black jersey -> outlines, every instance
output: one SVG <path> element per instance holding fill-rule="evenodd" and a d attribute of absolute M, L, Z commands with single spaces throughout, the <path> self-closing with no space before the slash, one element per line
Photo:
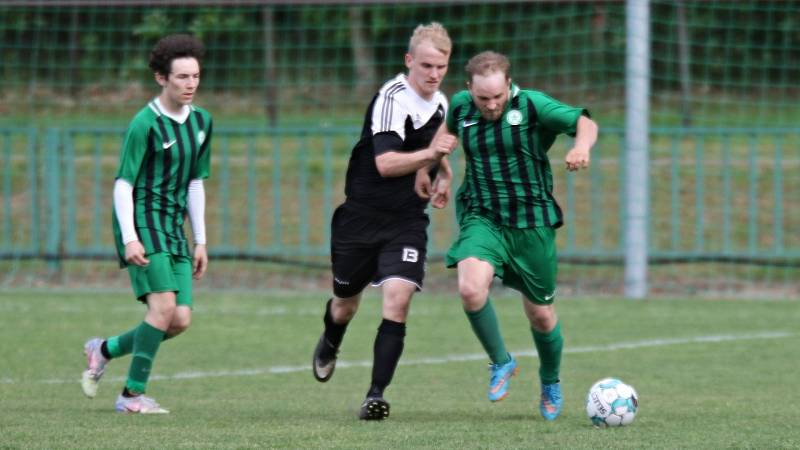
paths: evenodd
<path fill-rule="evenodd" d="M 424 212 L 427 202 L 419 197 L 414 190 L 415 173 L 397 177 L 382 177 L 376 168 L 375 157 L 387 151 L 414 152 L 428 146 L 439 127 L 443 123 L 448 106 L 446 97 L 438 90 L 430 101 L 422 98 L 408 85 L 405 74 L 400 74 L 383 85 L 367 109 L 360 139 L 352 150 L 347 172 L 345 190 L 347 202 L 395 214 L 417 215 Z"/>

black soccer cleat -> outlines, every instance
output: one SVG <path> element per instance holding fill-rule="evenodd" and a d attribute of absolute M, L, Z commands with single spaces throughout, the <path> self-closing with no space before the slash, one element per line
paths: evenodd
<path fill-rule="evenodd" d="M 323 333 L 320 337 L 313 354 L 312 363 L 312 371 L 316 380 L 320 382 L 325 382 L 329 380 L 333 374 L 335 368 L 338 349 L 330 344 Z"/>
<path fill-rule="evenodd" d="M 359 418 L 362 420 L 383 420 L 389 417 L 390 407 L 389 403 L 381 397 L 367 397 L 362 404 L 359 413 Z"/>

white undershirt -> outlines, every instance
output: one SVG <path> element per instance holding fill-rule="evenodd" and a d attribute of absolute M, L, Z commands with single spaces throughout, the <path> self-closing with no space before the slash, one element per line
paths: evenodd
<path fill-rule="evenodd" d="M 134 223 L 133 186 L 127 181 L 123 179 L 117 179 L 114 184 L 113 195 L 114 210 L 121 230 L 123 244 L 126 245 L 131 242 L 139 240 Z M 194 237 L 194 244 L 206 244 L 206 234 L 204 218 L 205 206 L 205 193 L 202 179 L 194 179 L 189 182 L 187 197 L 187 209 Z"/>

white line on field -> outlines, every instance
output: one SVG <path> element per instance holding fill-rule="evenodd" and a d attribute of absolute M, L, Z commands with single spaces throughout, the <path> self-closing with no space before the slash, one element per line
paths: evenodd
<path fill-rule="evenodd" d="M 564 349 L 564 353 L 573 354 L 657 347 L 695 343 L 715 343 L 732 341 L 774 339 L 793 337 L 797 333 L 779 332 L 760 332 L 741 334 L 710 335 L 694 337 L 653 339 L 592 346 L 570 347 Z M 236 377 L 291 373 L 310 371 L 310 364 L 300 366 L 275 366 L 271 367 L 234 370 L 181 372 L 170 375 L 152 375 L 149 380 L 177 380 L 224 377 Z M 441 357 L 432 357 L 400 360 L 400 364 L 405 366 L 418 365 L 444 364 L 452 362 L 462 362 L 486 360 L 487 356 L 483 353 L 475 354 L 449 355 Z M 372 361 L 351 361 L 339 360 L 336 365 L 338 369 L 354 367 L 372 367 Z M 50 384 L 64 384 L 79 383 L 78 379 L 48 379 L 35 382 Z M 512 352 L 515 356 L 538 357 L 536 350 L 521 350 Z M 18 381 L 8 378 L 0 378 L 0 384 L 17 384 Z M 126 381 L 126 377 L 112 377 L 109 381 L 118 382 Z"/>

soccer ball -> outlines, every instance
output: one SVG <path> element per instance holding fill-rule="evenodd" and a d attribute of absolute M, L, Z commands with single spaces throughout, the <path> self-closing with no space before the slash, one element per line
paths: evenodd
<path fill-rule="evenodd" d="M 614 427 L 632 424 L 638 409 L 638 395 L 633 387 L 615 378 L 605 378 L 592 385 L 586 399 L 586 412 L 595 427 Z"/>

